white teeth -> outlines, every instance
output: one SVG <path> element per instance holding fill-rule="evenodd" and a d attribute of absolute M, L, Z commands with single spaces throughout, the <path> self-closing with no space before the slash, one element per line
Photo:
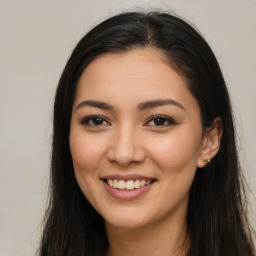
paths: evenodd
<path fill-rule="evenodd" d="M 145 181 L 145 185 L 149 185 L 151 181 L 147 180 L 149 181 Z"/>
<path fill-rule="evenodd" d="M 141 187 L 140 186 L 140 180 L 136 180 L 134 183 L 134 187 L 137 188 Z"/>
<path fill-rule="evenodd" d="M 112 188 L 113 185 L 113 181 L 110 179 L 108 179 L 107 182 Z"/>
<path fill-rule="evenodd" d="M 126 182 L 126 189 L 130 190 L 134 189 L 134 181 L 132 180 L 130 180 Z"/>
<path fill-rule="evenodd" d="M 121 189 L 125 189 L 126 187 L 126 182 L 123 180 L 119 180 L 119 184 L 118 188 Z"/>
<path fill-rule="evenodd" d="M 114 180 L 113 183 L 113 187 L 115 188 L 119 188 L 119 184 L 118 180 Z"/>
<path fill-rule="evenodd" d="M 144 181 L 146 180 L 130 180 L 126 181 L 122 180 L 118 180 L 114 179 L 115 180 L 107 179 L 107 182 L 109 186 L 119 189 L 124 190 L 124 189 L 129 190 L 137 189 L 138 188 L 149 185 L 152 181 L 150 180 Z"/>

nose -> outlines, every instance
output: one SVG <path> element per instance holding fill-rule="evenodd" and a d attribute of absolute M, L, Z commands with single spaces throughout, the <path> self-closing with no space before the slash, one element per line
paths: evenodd
<path fill-rule="evenodd" d="M 113 133 L 113 138 L 112 136 L 111 141 L 107 154 L 109 161 L 114 162 L 120 165 L 121 166 L 127 166 L 131 164 L 132 163 L 139 163 L 143 162 L 146 156 L 141 139 L 138 133 L 131 127 L 126 126 L 118 129 Z"/>

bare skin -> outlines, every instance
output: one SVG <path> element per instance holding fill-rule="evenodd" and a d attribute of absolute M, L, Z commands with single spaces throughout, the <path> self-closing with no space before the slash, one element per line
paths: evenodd
<path fill-rule="evenodd" d="M 124 53 L 102 55 L 92 62 L 84 71 L 79 81 L 74 103 L 71 121 L 70 140 L 70 146 L 76 178 L 82 191 L 93 206 L 105 220 L 109 244 L 108 256 L 158 256 L 183 255 L 189 243 L 189 239 L 184 243 L 186 235 L 186 217 L 190 187 L 197 169 L 205 166 L 204 159 L 212 159 L 218 151 L 221 134 L 221 120 L 215 119 L 212 129 L 204 131 L 202 128 L 199 105 L 186 86 L 185 79 L 175 72 L 156 49 L 146 48 L 134 50 Z M 148 191 L 130 200 L 121 199 L 107 191 L 116 191 L 120 188 L 111 188 L 104 177 L 109 176 L 114 177 L 119 175 L 124 178 L 133 175 L 150 178 L 152 182 Z"/>
<path fill-rule="evenodd" d="M 117 255 L 122 256 L 138 256 L 163 255 L 182 256 L 186 253 L 189 243 L 189 238 L 186 239 L 186 228 L 180 229 L 184 223 L 184 219 L 177 219 L 180 223 L 175 222 L 167 224 L 164 219 L 161 224 L 159 222 L 154 225 L 135 230 L 127 229 L 128 230 L 123 230 L 116 228 L 114 228 L 110 225 L 106 224 L 106 227 L 108 234 L 110 246 L 107 256 L 113 256 Z"/>

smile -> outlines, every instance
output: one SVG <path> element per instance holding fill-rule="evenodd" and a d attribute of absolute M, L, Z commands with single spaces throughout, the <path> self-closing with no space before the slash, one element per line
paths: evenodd
<path fill-rule="evenodd" d="M 113 197 L 122 200 L 132 200 L 137 198 L 143 195 L 144 194 L 149 192 L 156 182 L 157 181 L 155 178 L 138 175 L 125 175 L 127 176 L 119 175 L 111 175 L 100 178 L 102 181 L 106 191 L 109 194 Z"/>
<path fill-rule="evenodd" d="M 122 180 L 113 179 L 115 180 L 110 179 L 107 179 L 107 182 L 109 186 L 120 190 L 129 190 L 138 189 L 138 188 L 150 185 L 155 180 L 127 180 L 129 181 Z"/>

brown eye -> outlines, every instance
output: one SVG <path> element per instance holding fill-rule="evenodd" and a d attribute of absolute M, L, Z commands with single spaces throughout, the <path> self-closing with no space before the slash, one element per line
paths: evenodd
<path fill-rule="evenodd" d="M 162 125 L 166 124 L 166 120 L 163 118 L 159 117 L 154 119 L 153 118 L 154 125 Z"/>
<path fill-rule="evenodd" d="M 150 121 L 147 121 L 146 125 L 151 126 L 165 126 L 177 124 L 172 118 L 160 115 L 156 116 L 155 116 L 150 119 L 148 120 Z"/>
<path fill-rule="evenodd" d="M 81 124 L 92 126 L 96 126 L 109 125 L 109 121 L 108 123 L 103 117 L 99 116 L 91 116 L 84 118 L 81 122 Z"/>

